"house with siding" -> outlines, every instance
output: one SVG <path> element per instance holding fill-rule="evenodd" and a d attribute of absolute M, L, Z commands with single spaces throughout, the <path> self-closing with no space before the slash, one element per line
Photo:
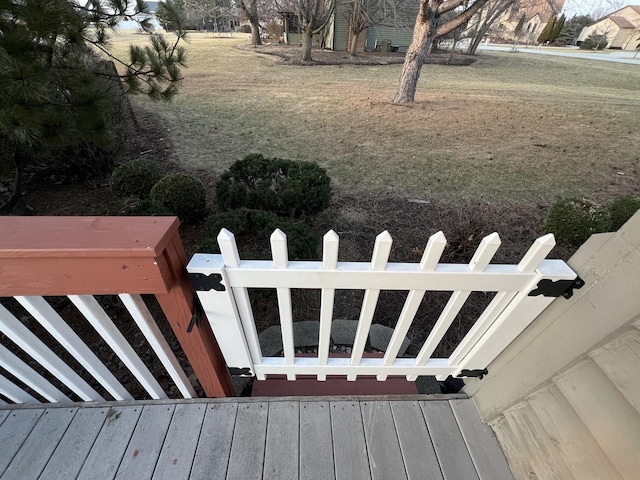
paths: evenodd
<path fill-rule="evenodd" d="M 640 42 L 640 5 L 629 5 L 618 10 L 598 20 L 591 25 L 584 28 L 578 38 L 578 42 L 581 42 L 592 35 L 602 35 L 606 36 L 608 42 L 606 48 L 612 49 L 629 50 L 635 50 Z"/>
<path fill-rule="evenodd" d="M 419 9 L 419 0 L 408 0 L 400 4 L 393 15 L 389 15 L 385 9 L 373 15 L 371 25 L 360 34 L 358 51 L 372 51 L 387 46 L 391 50 L 405 53 L 411 42 L 415 22 Z M 552 16 L 559 14 L 564 5 L 564 0 L 529 0 L 509 10 L 497 21 L 493 32 L 494 36 L 513 41 L 513 32 L 524 12 L 526 20 L 525 27 L 526 41 L 534 42 Z M 314 36 L 314 46 L 334 50 L 343 51 L 348 50 L 351 38 L 349 26 L 350 3 L 338 3 L 332 19 L 322 32 Z M 287 44 L 302 44 L 302 33 L 295 13 L 284 13 L 284 39 Z M 482 9 L 475 18 L 479 19 L 483 13 Z"/>

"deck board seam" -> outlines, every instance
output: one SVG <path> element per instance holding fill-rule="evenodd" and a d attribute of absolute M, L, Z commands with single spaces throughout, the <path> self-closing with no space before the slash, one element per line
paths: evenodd
<path fill-rule="evenodd" d="M 27 439 L 31 434 L 36 425 L 40 420 L 46 409 L 42 409 L 43 411 L 42 412 L 34 424 L 29 431 L 29 432 L 24 438 L 17 449 L 16 450 L 10 460 L 2 471 L 0 471 L 0 478 L 2 477 L 11 464 L 15 458 L 17 454 L 22 448 Z M 9 418 L 9 414 L 8 416 L 5 418 Z"/>
<path fill-rule="evenodd" d="M 73 415 L 66 426 L 64 432 L 60 436 L 57 443 L 55 448 L 52 451 L 47 461 L 43 466 L 37 477 L 39 480 L 51 461 L 59 447 L 71 424 L 80 410 L 77 406 L 76 408 L 75 406 Z M 39 423 L 43 415 L 47 414 L 48 409 L 47 407 L 36 423 L 33 428 Z M 33 430 L 29 434 L 25 439 L 29 438 Z M 24 444 L 24 441 L 20 448 L 21 449 Z"/>
<path fill-rule="evenodd" d="M 100 429 L 95 436 L 90 448 L 88 450 L 81 463 L 80 467 L 77 472 L 76 477 L 77 478 L 84 467 L 89 456 L 97 441 L 100 434 L 105 427 L 107 423 L 107 418 L 105 414 L 105 418 L 104 418 L 101 426 Z M 71 423 L 70 421 L 69 426 Z"/>
<path fill-rule="evenodd" d="M 443 468 L 441 459 L 438 453 L 433 435 L 426 418 L 426 413 L 423 407 L 422 402 L 418 402 L 418 407 L 425 425 L 434 453 L 442 478 L 445 478 L 445 472 Z"/>
<path fill-rule="evenodd" d="M 152 473 L 150 478 L 153 478 L 155 474 L 161 454 L 167 440 L 168 435 L 176 410 L 175 405 L 171 413 L 171 417 L 167 425 L 166 431 L 161 445 L 158 450 L 157 455 Z M 132 435 L 132 439 L 135 433 L 135 429 Z"/>

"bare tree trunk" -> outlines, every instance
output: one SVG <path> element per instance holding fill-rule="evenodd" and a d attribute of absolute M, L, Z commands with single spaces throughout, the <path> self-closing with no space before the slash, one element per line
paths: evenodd
<path fill-rule="evenodd" d="M 253 13 L 249 19 L 251 30 L 251 42 L 253 46 L 257 46 L 262 45 L 260 34 L 257 9 L 254 17 Z M 256 2 L 252 3 L 255 7 Z"/>
<path fill-rule="evenodd" d="M 422 65 L 427 54 L 430 50 L 436 33 L 437 19 L 435 13 L 435 2 L 432 0 L 422 2 L 425 9 L 424 14 L 418 15 L 414 29 L 412 41 L 407 51 L 396 95 L 393 102 L 397 104 L 402 103 L 410 103 L 414 101 L 415 93 L 420 75 Z"/>
<path fill-rule="evenodd" d="M 308 62 L 312 61 L 312 56 L 311 54 L 312 50 L 313 30 L 312 28 L 308 28 L 304 31 L 303 36 L 302 61 Z"/>
<path fill-rule="evenodd" d="M 360 31 L 356 32 L 352 31 L 352 35 L 350 49 L 350 57 L 356 57 L 357 53 L 357 48 L 359 36 L 361 32 Z"/>
<path fill-rule="evenodd" d="M 473 38 L 473 39 L 468 48 L 467 53 L 469 55 L 475 55 L 478 48 L 480 44 L 483 39 L 483 35 L 478 35 Z"/>

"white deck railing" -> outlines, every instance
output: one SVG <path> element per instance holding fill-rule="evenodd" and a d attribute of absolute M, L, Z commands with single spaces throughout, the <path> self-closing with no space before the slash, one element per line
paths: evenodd
<path fill-rule="evenodd" d="M 489 264 L 501 242 L 496 232 L 484 238 L 469 264 L 438 263 L 447 242 L 441 231 L 429 238 L 420 263 L 387 263 L 393 240 L 387 231 L 376 238 L 371 262 L 338 262 L 339 238 L 332 230 L 325 235 L 322 262 L 288 261 L 286 234 L 277 229 L 271 237 L 272 261 L 240 260 L 233 234 L 223 228 L 218 237 L 221 255 L 195 254 L 187 268 L 189 272 L 200 277 L 199 298 L 232 374 L 254 375 L 260 380 L 271 374 L 286 374 L 291 381 L 301 374 L 317 375 L 318 380 L 325 380 L 327 375 L 346 375 L 349 380 L 355 380 L 358 375 L 375 375 L 380 382 L 390 375 L 402 375 L 413 381 L 420 375 L 435 375 L 441 380 L 449 375 L 460 376 L 469 371 L 481 372 L 555 297 L 531 294 L 544 281 L 573 281 L 577 275 L 561 260 L 544 260 L 556 243 L 552 234 L 537 239 L 518 265 L 495 265 Z M 317 357 L 295 356 L 291 289 L 321 289 L 320 325 Z M 350 358 L 332 358 L 329 352 L 335 293 L 337 289 L 359 289 L 365 292 Z M 283 357 L 263 357 L 248 294 L 248 288 L 276 288 L 282 336 Z M 405 290 L 408 295 L 383 358 L 362 358 L 381 290 Z M 427 290 L 453 292 L 449 300 L 415 358 L 398 358 L 398 352 Z M 454 351 L 448 358 L 432 358 L 433 353 L 473 291 L 498 292 Z"/>
<path fill-rule="evenodd" d="M 115 400 L 133 400 L 132 395 L 94 352 L 96 345 L 88 346 L 69 325 L 42 296 L 19 296 L 14 297 L 24 310 L 56 340 L 47 344 L 35 334 L 7 308 L 0 303 L 0 332 L 21 350 L 14 352 L 0 343 L 0 367 L 13 376 L 15 381 L 0 374 L 0 394 L 14 403 L 37 403 L 43 399 L 50 402 L 68 402 L 79 399 L 85 401 L 102 401 L 106 398 L 88 383 L 86 378 L 91 377 Z M 167 399 L 167 394 L 146 365 L 95 298 L 89 295 L 76 295 L 68 297 L 82 315 L 119 359 L 152 399 Z M 147 341 L 146 348 L 151 348 L 184 398 L 196 397 L 196 393 L 140 295 L 123 294 L 118 297 Z M 59 357 L 63 348 L 78 362 L 84 371 L 77 371 Z M 51 382 L 24 360 L 25 354 L 39 365 L 38 369 L 51 375 Z M 74 399 L 61 391 L 62 385 L 78 398 Z M 43 398 L 35 398 L 34 393 Z"/>

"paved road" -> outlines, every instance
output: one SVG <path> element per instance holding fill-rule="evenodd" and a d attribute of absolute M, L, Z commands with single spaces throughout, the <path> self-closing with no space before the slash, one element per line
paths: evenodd
<path fill-rule="evenodd" d="M 582 51 L 578 49 L 567 49 L 567 51 L 560 51 L 554 48 L 547 48 L 543 47 L 539 48 L 534 47 L 518 46 L 518 52 L 521 53 L 545 55 L 550 55 L 591 60 L 611 62 L 640 65 L 640 54 L 634 58 L 635 51 L 610 51 L 602 52 Z M 479 49 L 487 51 L 512 51 L 512 45 L 480 45 Z"/>

